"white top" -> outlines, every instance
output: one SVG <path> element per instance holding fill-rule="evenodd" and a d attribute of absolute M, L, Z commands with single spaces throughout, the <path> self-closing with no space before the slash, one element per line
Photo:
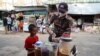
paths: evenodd
<path fill-rule="evenodd" d="M 38 27 L 39 27 L 43 26 L 41 25 L 42 21 L 42 19 L 37 19 L 36 22 Z"/>
<path fill-rule="evenodd" d="M 11 24 L 11 20 L 12 21 L 10 17 L 7 17 L 7 24 Z"/>

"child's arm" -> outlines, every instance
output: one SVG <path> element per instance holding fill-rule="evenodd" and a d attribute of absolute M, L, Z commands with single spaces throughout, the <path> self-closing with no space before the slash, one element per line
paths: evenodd
<path fill-rule="evenodd" d="M 31 51 L 35 50 L 35 48 L 26 48 L 27 51 Z"/>
<path fill-rule="evenodd" d="M 26 49 L 28 52 L 28 54 L 34 53 L 36 49 L 34 48 L 26 48 Z"/>
<path fill-rule="evenodd" d="M 28 51 L 32 51 L 37 49 L 37 46 L 36 48 L 35 44 L 33 48 L 24 48 Z"/>

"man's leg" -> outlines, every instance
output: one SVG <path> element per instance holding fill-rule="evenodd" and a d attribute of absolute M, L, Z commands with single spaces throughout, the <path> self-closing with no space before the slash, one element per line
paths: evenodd
<path fill-rule="evenodd" d="M 8 28 L 7 30 L 7 26 L 3 26 L 5 27 L 5 34 L 7 34 Z"/>
<path fill-rule="evenodd" d="M 8 32 L 9 30 L 9 23 L 7 26 Z"/>
<path fill-rule="evenodd" d="M 9 25 L 10 31 L 12 31 L 12 25 L 11 24 Z"/>

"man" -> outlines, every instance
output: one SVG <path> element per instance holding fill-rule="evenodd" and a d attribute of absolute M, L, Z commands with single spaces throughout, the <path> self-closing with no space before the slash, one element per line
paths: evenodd
<path fill-rule="evenodd" d="M 12 23 L 11 25 L 12 21 L 10 15 L 10 13 L 7 17 L 7 22 L 8 26 L 7 24 L 8 30 L 8 31 L 12 31 Z"/>
<path fill-rule="evenodd" d="M 50 18 L 50 24 L 53 24 L 54 23 L 54 30 L 53 31 L 47 27 L 46 28 L 49 34 L 50 34 L 49 40 L 50 42 L 55 42 L 57 40 L 59 41 L 59 38 L 57 38 L 58 37 L 62 36 L 62 35 L 64 32 L 68 32 L 70 34 L 71 33 L 71 28 L 73 26 L 73 22 L 75 21 L 72 19 L 72 17 L 69 16 L 67 13 L 68 12 L 68 5 L 66 3 L 61 3 L 59 4 L 58 9 L 59 12 L 53 12 L 52 16 L 51 16 L 51 18 Z M 56 37 L 56 38 L 53 38 Z M 55 32 L 53 33 L 53 32 Z M 54 33 L 55 33 L 55 34 Z M 56 35 L 56 36 L 55 36 Z"/>
<path fill-rule="evenodd" d="M 5 16 L 3 19 L 3 25 L 5 30 L 5 34 L 7 34 L 7 18 Z"/>
<path fill-rule="evenodd" d="M 14 25 L 14 21 L 16 18 L 16 16 L 13 12 L 11 15 L 11 21 L 12 19 L 11 25 L 14 26 L 13 23 Z"/>
<path fill-rule="evenodd" d="M 77 47 L 74 46 L 72 45 L 73 43 L 72 44 L 70 43 L 72 40 L 71 36 L 70 38 L 71 29 L 74 25 L 74 21 L 72 17 L 71 17 L 67 14 L 68 10 L 68 5 L 65 3 L 60 3 L 58 7 L 58 11 L 60 12 L 54 11 L 56 12 L 51 13 L 50 24 L 54 24 L 54 30 L 53 31 L 47 27 L 46 28 L 48 32 L 50 35 L 49 40 L 50 42 L 54 42 L 54 45 L 53 45 L 55 56 L 71 56 L 71 53 L 73 53 L 73 55 L 76 54 L 76 48 Z M 59 43 L 59 47 L 56 43 L 56 42 Z M 73 47 L 74 47 L 75 47 L 74 49 Z M 62 41 L 59 41 L 60 40 Z"/>

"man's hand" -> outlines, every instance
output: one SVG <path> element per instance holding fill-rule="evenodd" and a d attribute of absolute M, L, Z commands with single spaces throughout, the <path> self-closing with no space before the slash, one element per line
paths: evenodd
<path fill-rule="evenodd" d="M 49 34 L 53 34 L 53 32 L 49 27 L 45 27 L 45 28 Z"/>

